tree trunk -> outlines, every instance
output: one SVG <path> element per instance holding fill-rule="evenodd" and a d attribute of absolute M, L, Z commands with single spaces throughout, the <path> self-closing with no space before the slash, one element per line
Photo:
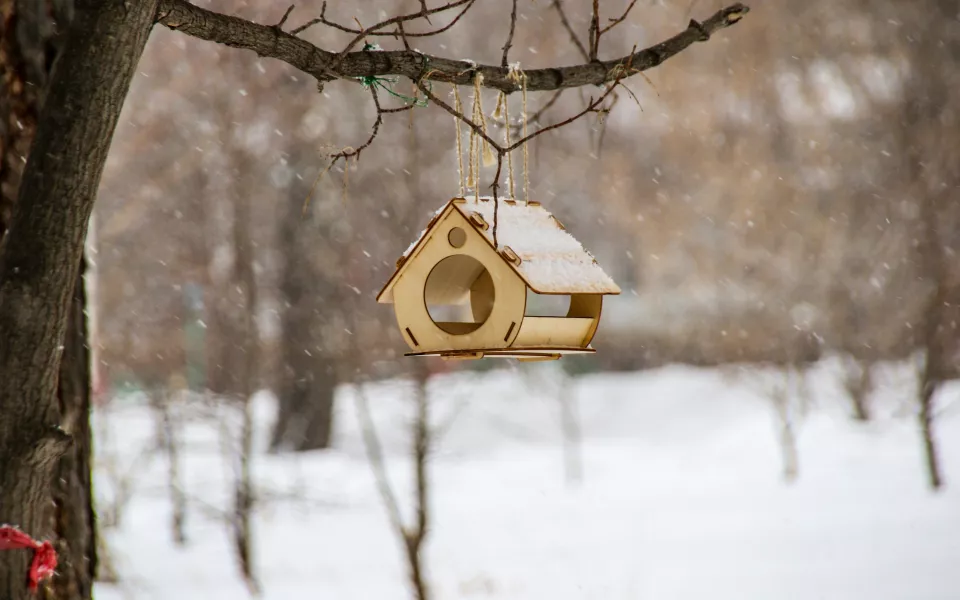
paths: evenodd
<path fill-rule="evenodd" d="M 66 415 L 72 421 L 62 421 L 57 385 L 68 317 L 75 310 L 76 284 L 86 228 L 111 139 L 125 97 L 150 30 L 156 10 L 156 0 L 137 2 L 81 0 L 61 58 L 57 63 L 39 118 L 35 139 L 20 182 L 0 260 L 0 522 L 18 525 L 34 538 L 50 538 L 54 516 L 62 533 L 77 525 L 75 507 L 55 513 L 53 478 L 59 458 L 69 452 L 74 462 L 73 477 L 89 459 L 87 413 L 72 403 L 89 403 L 89 396 L 75 389 L 60 396 L 71 408 Z M 28 597 L 26 576 L 30 557 L 27 551 L 0 551 L 0 598 L 18 600 Z M 70 548 L 63 560 L 68 570 L 85 569 L 83 557 L 90 549 Z M 84 484 L 68 484 L 69 494 L 56 493 L 61 502 Z"/>
<path fill-rule="evenodd" d="M 924 315 L 923 344 L 925 351 L 924 367 L 919 381 L 919 418 L 929 484 L 935 491 L 942 486 L 943 480 L 937 446 L 934 435 L 934 397 L 946 375 L 948 361 L 945 350 L 944 307 L 948 302 L 947 271 L 947 259 L 937 224 L 940 216 L 937 210 L 944 195 L 929 192 L 921 198 L 921 217 L 923 224 L 923 233 L 920 241 L 922 266 L 925 277 L 934 282 L 934 288 Z"/>
<path fill-rule="evenodd" d="M 306 191 L 300 187 L 292 184 L 287 205 L 280 219 L 278 238 L 283 259 L 279 290 L 281 303 L 284 307 L 281 320 L 281 359 L 278 391 L 279 409 L 271 443 L 272 450 L 308 451 L 330 447 L 335 389 L 337 382 L 337 375 L 332 361 L 326 359 L 322 347 L 324 340 L 315 337 L 318 321 L 329 316 L 336 306 L 332 285 L 323 290 L 323 274 L 314 269 L 310 259 L 311 251 L 305 250 L 302 241 L 305 218 L 301 209 Z"/>
<path fill-rule="evenodd" d="M 54 530 L 59 561 L 58 568 L 47 598 L 90 598 L 96 569 L 96 544 L 90 468 L 90 369 L 85 312 L 84 264 L 80 265 L 72 298 L 59 374 L 57 396 L 64 429 L 75 437 L 75 443 L 59 462 L 53 477 Z M 0 7 L 3 49 L 0 56 L 0 123 L 0 240 L 8 227 L 23 170 L 24 160 L 36 131 L 37 120 L 53 57 L 58 55 L 64 38 L 62 31 L 72 16 L 73 0 L 57 0 L 48 7 L 42 3 L 13 2 L 9 0 Z"/>
<path fill-rule="evenodd" d="M 252 467 L 253 453 L 253 427 L 252 398 L 258 386 L 259 350 L 260 338 L 255 319 L 258 302 L 257 287 L 253 256 L 251 204 L 254 200 L 239 189 L 234 197 L 233 241 L 235 260 L 234 280 L 243 297 L 243 308 L 239 328 L 244 350 L 239 360 L 243 361 L 239 389 L 243 417 L 240 438 L 237 474 L 234 492 L 234 519 L 233 523 L 235 546 L 242 575 L 251 595 L 258 596 L 260 591 L 254 560 L 254 541 L 252 518 L 256 500 L 254 491 Z M 251 157 L 241 154 L 241 173 L 251 173 L 251 166 L 243 163 Z"/>
<path fill-rule="evenodd" d="M 413 367 L 414 391 L 414 398 L 416 405 L 416 417 L 413 434 L 413 454 L 415 470 L 416 509 L 416 524 L 404 535 L 407 548 L 411 582 L 417 600 L 429 600 L 430 592 L 426 577 L 422 548 L 429 532 L 429 480 L 427 474 L 427 460 L 431 447 L 429 405 L 427 386 L 430 374 L 429 365 L 426 361 L 416 361 Z"/>
<path fill-rule="evenodd" d="M 91 402 L 89 347 L 84 309 L 85 305 L 84 266 L 81 262 L 68 319 L 58 383 L 58 396 L 62 427 L 73 439 L 73 443 L 60 460 L 53 477 L 54 531 L 57 539 L 58 565 L 49 599 L 90 599 L 97 566 L 96 530 L 91 481 L 91 430 L 89 417 Z"/>

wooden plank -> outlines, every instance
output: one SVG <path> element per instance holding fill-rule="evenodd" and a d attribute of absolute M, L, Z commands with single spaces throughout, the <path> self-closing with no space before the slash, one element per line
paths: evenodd
<path fill-rule="evenodd" d="M 594 318 L 584 317 L 539 317 L 525 316 L 521 324 L 519 332 L 512 346 L 519 347 L 555 346 L 580 347 L 589 334 L 594 322 Z"/>

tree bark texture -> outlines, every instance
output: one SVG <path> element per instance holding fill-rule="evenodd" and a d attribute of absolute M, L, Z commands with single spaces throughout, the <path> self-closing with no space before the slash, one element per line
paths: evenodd
<path fill-rule="evenodd" d="M 61 417 L 61 426 L 74 441 L 56 465 L 52 481 L 53 507 L 53 525 L 58 556 L 58 568 L 45 597 L 49 600 L 85 600 L 91 598 L 97 563 L 96 525 L 92 491 L 92 438 L 90 421 L 91 397 L 90 359 L 87 324 L 84 312 L 86 304 L 83 261 L 82 260 L 72 298 L 59 373 L 57 395 Z"/>
<path fill-rule="evenodd" d="M 136 66 L 152 26 L 157 0 L 133 3 L 116 0 L 79 0 L 61 58 L 56 64 L 37 123 L 36 136 L 23 171 L 0 258 L 0 522 L 18 525 L 33 537 L 49 539 L 54 532 L 51 526 L 55 510 L 52 481 L 59 458 L 69 451 L 78 460 L 88 460 L 84 426 L 87 411 L 73 410 L 62 416 L 57 394 L 64 337 L 75 301 L 77 275 L 83 251 L 84 235 L 112 135 Z M 0 597 L 15 600 L 28 597 L 26 574 L 30 558 L 27 551 L 0 552 Z M 84 551 L 71 548 L 63 558 L 67 569 L 84 567 L 72 563 L 72 557 Z M 76 401 L 76 389 L 60 396 L 62 401 L 68 393 Z M 75 416 L 73 423 L 61 418 Z M 65 521 L 69 527 L 80 523 Z"/>
<path fill-rule="evenodd" d="M 96 544 L 91 482 L 89 410 L 90 404 L 90 379 L 86 321 L 84 315 L 86 303 L 82 264 L 76 280 L 64 342 L 57 393 L 64 429 L 74 436 L 74 444 L 59 461 L 53 477 L 53 526 L 59 563 L 52 585 L 44 589 L 46 598 L 90 598 L 96 570 Z M 63 44 L 65 29 L 72 17 L 74 0 L 58 0 L 50 3 L 6 0 L 0 4 L 0 120 L 0 241 L 8 228 L 29 147 L 34 137 L 44 89 L 47 84 L 53 62 Z"/>
<path fill-rule="evenodd" d="M 429 73 L 427 79 L 470 86 L 478 73 L 482 73 L 484 86 L 508 92 L 520 91 L 517 82 L 510 78 L 509 67 L 478 65 L 468 62 L 426 55 L 416 51 L 357 51 L 342 55 L 324 50 L 297 36 L 283 31 L 280 27 L 265 25 L 203 9 L 184 0 L 161 0 L 157 18 L 159 23 L 192 36 L 234 47 L 256 51 L 258 55 L 282 60 L 322 82 L 342 78 L 393 75 L 402 75 L 418 82 Z M 630 75 L 655 67 L 695 43 L 708 40 L 711 34 L 736 24 L 750 10 L 747 6 L 737 3 L 719 11 L 701 23 L 692 22 L 685 30 L 664 42 L 627 56 L 605 61 L 599 60 L 576 66 L 525 70 L 528 91 L 543 91 L 602 84 L 616 79 L 618 68 L 628 68 Z"/>

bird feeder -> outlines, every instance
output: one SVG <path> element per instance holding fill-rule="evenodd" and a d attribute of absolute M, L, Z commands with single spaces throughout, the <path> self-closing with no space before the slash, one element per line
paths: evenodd
<path fill-rule="evenodd" d="M 492 198 L 454 198 L 438 211 L 417 240 L 398 258 L 396 270 L 377 297 L 379 303 L 393 303 L 399 328 L 411 351 L 406 356 L 439 356 L 450 359 L 473 359 L 487 357 L 505 357 L 528 361 L 557 359 L 566 354 L 595 353 L 590 345 L 599 325 L 603 295 L 619 294 L 621 290 L 574 237 L 567 233 L 562 224 L 538 203 L 499 199 L 497 209 Z M 528 297 L 536 299 L 536 295 L 569 297 L 569 308 L 564 316 L 535 316 L 528 313 Z M 497 247 L 494 242 L 495 219 Z"/>

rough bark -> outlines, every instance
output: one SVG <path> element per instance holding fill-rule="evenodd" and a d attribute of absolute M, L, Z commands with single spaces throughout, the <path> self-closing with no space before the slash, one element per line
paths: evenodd
<path fill-rule="evenodd" d="M 97 565 L 95 530 L 90 468 L 90 429 L 88 416 L 91 394 L 86 322 L 84 314 L 86 303 L 83 275 L 84 267 L 81 263 L 71 304 L 59 374 L 57 395 L 63 428 L 75 437 L 75 442 L 58 463 L 53 476 L 53 526 L 59 565 L 51 586 L 44 589 L 46 598 L 90 598 Z M 63 44 L 64 30 L 72 17 L 73 0 L 57 0 L 48 4 L 8 0 L 0 3 L 0 125 L 0 241 L 8 228 L 27 154 L 34 137 L 44 89 L 47 84 L 53 62 Z"/>
<path fill-rule="evenodd" d="M 519 91 L 518 82 L 509 79 L 509 67 L 480 65 L 407 51 L 349 52 L 341 57 L 337 53 L 326 51 L 295 35 L 285 32 L 278 26 L 263 25 L 200 8 L 184 0 L 162 0 L 157 14 L 158 22 L 170 28 L 198 38 L 238 48 L 252 50 L 261 56 L 279 59 L 322 81 L 370 76 L 399 75 L 418 81 L 430 72 L 428 79 L 470 86 L 478 72 L 483 74 L 483 86 L 510 92 Z M 542 91 L 601 84 L 616 79 L 619 68 L 629 68 L 631 75 L 657 66 L 696 42 L 705 41 L 714 33 L 738 22 L 750 10 L 747 6 L 737 3 L 719 11 L 702 23 L 692 21 L 684 31 L 661 43 L 630 55 L 606 61 L 594 61 L 576 66 L 525 70 L 528 91 Z"/>
<path fill-rule="evenodd" d="M 117 0 L 100 1 L 78 1 L 75 18 L 60 59 L 56 65 L 38 121 L 37 132 L 23 173 L 0 260 L 0 522 L 17 524 L 34 537 L 51 537 L 52 478 L 58 459 L 68 451 L 83 457 L 86 451 L 78 451 L 84 440 L 71 448 L 71 435 L 83 439 L 83 416 L 74 424 L 62 422 L 57 394 L 63 340 L 73 303 L 86 226 L 120 109 L 147 38 L 156 9 L 156 0 L 132 4 Z M 28 597 L 26 578 L 29 552 L 11 551 L 0 553 L 0 597 L 16 600 Z"/>
<path fill-rule="evenodd" d="M 53 523 L 59 560 L 56 574 L 46 595 L 47 599 L 76 600 L 91 598 L 97 567 L 96 525 L 91 481 L 92 467 L 90 411 L 91 405 L 91 381 L 87 324 L 84 312 L 86 304 L 83 261 L 77 279 L 68 318 L 59 375 L 57 396 L 61 415 L 61 427 L 73 438 L 73 442 L 58 463 L 52 481 L 54 514 Z"/>

